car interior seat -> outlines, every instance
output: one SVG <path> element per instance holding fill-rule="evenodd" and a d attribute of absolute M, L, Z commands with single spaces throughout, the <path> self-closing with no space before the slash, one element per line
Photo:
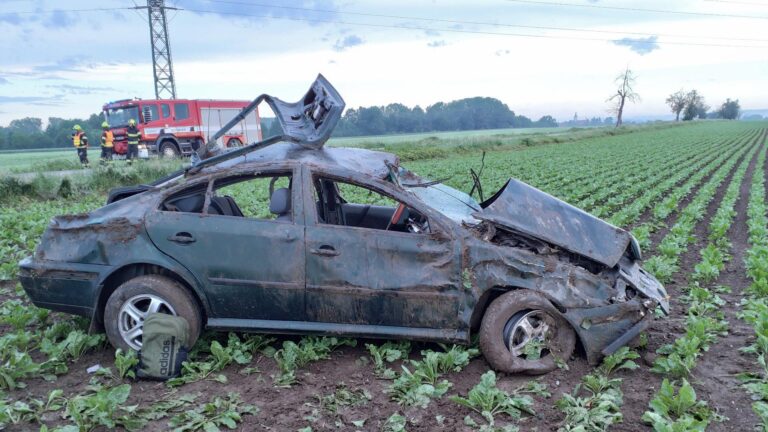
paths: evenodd
<path fill-rule="evenodd" d="M 216 196 L 211 198 L 208 214 L 217 214 L 221 215 L 242 217 L 244 216 L 241 210 L 232 197 L 227 195 L 228 196 Z"/>
<path fill-rule="evenodd" d="M 291 193 L 289 188 L 280 188 L 275 190 L 270 198 L 269 211 L 277 216 L 275 220 L 284 221 L 291 221 Z"/>

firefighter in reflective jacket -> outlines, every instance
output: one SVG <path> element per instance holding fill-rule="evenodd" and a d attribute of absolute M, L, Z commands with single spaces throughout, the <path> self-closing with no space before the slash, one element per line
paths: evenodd
<path fill-rule="evenodd" d="M 77 150 L 77 153 L 81 163 L 82 167 L 86 168 L 89 167 L 89 162 L 87 156 L 88 139 L 85 133 L 82 129 L 81 126 L 77 124 L 73 126 L 73 132 L 71 138 L 74 146 Z"/>
<path fill-rule="evenodd" d="M 127 129 L 127 142 L 128 146 L 127 155 L 127 160 L 129 164 L 132 164 L 133 158 L 138 158 L 138 145 L 141 137 L 141 133 L 136 125 L 136 121 L 133 119 L 129 119 L 129 125 Z"/>
<path fill-rule="evenodd" d="M 101 138 L 101 164 L 112 162 L 114 142 L 114 137 L 113 132 L 109 129 L 109 125 L 106 121 L 101 124 L 103 130 Z"/>

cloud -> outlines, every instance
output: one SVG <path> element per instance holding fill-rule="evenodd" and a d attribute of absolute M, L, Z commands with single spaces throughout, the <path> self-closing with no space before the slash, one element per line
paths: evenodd
<path fill-rule="evenodd" d="M 444 40 L 436 40 L 428 43 L 427 46 L 433 48 L 443 47 L 447 45 L 447 42 Z"/>
<path fill-rule="evenodd" d="M 0 13 L 0 24 L 5 23 L 13 25 L 19 25 L 24 21 L 19 14 L 15 13 Z"/>
<path fill-rule="evenodd" d="M 338 39 L 334 45 L 333 49 L 337 51 L 343 51 L 348 48 L 364 44 L 364 40 L 360 37 L 356 35 L 349 35 L 342 39 Z"/>
<path fill-rule="evenodd" d="M 99 93 L 107 92 L 112 91 L 117 91 L 117 89 L 110 87 L 97 87 L 81 86 L 66 84 L 57 84 L 55 85 L 47 85 L 46 87 L 58 90 L 65 93 L 72 94 L 77 94 L 81 95 Z"/>
<path fill-rule="evenodd" d="M 59 93 L 58 95 L 42 97 L 40 96 L 4 96 L 0 95 L 0 104 L 28 104 L 42 106 L 54 106 L 63 105 L 64 99 L 63 101 L 64 95 Z"/>
<path fill-rule="evenodd" d="M 47 16 L 43 23 L 47 28 L 64 28 L 72 26 L 76 24 L 79 20 L 76 15 L 67 13 L 66 11 L 56 10 Z"/>
<path fill-rule="evenodd" d="M 616 45 L 621 46 L 627 46 L 631 50 L 641 55 L 647 54 L 655 50 L 660 48 L 657 42 L 658 36 L 653 35 L 646 38 L 625 38 L 611 41 Z"/>
<path fill-rule="evenodd" d="M 250 21 L 263 21 L 273 18 L 297 19 L 310 21 L 314 19 L 327 21 L 336 17 L 338 9 L 333 0 L 304 0 L 294 3 L 292 2 L 289 6 L 260 4 L 248 5 L 243 2 L 220 3 L 203 0 L 186 0 L 183 5 L 186 10 L 202 15 L 216 14 L 229 19 L 242 19 Z"/>
<path fill-rule="evenodd" d="M 35 66 L 33 69 L 34 72 L 42 73 L 57 72 L 73 72 L 80 71 L 86 68 L 91 68 L 95 65 L 88 63 L 88 58 L 81 55 L 65 57 L 55 61 L 56 62 Z"/>
<path fill-rule="evenodd" d="M 500 49 L 495 51 L 495 55 L 498 56 L 506 55 L 510 54 L 510 50 L 508 49 Z"/>

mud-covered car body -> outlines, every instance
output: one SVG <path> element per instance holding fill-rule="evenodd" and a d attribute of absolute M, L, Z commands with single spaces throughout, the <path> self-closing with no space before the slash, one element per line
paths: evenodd
<path fill-rule="evenodd" d="M 400 166 L 396 155 L 368 150 L 306 146 L 284 137 L 264 145 L 238 150 L 238 154 L 209 159 L 202 164 L 149 185 L 113 192 L 110 204 L 86 214 L 54 217 L 34 255 L 20 262 L 20 280 L 36 306 L 92 317 L 100 323 L 108 297 L 121 284 L 139 275 L 158 274 L 174 279 L 187 288 L 200 305 L 207 328 L 278 333 L 312 333 L 469 343 L 491 301 L 509 290 L 532 290 L 546 297 L 574 329 L 589 360 L 593 362 L 628 342 L 650 324 L 655 307 L 669 308 L 663 286 L 639 267 L 640 251 L 629 234 L 513 178 L 489 200 L 479 203 L 460 191 L 421 178 Z M 274 219 L 245 217 L 235 203 L 215 194 L 219 187 L 250 179 L 289 177 L 282 215 Z M 342 184 L 360 187 L 390 199 L 395 206 L 350 203 L 340 192 Z"/>

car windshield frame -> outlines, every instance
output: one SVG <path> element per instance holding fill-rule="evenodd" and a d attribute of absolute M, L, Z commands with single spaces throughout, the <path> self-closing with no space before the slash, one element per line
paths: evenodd
<path fill-rule="evenodd" d="M 124 106 L 120 107 L 107 108 L 105 111 L 107 122 L 111 127 L 118 127 L 127 126 L 130 119 L 138 120 L 139 110 L 139 106 Z"/>
<path fill-rule="evenodd" d="M 439 182 L 430 182 L 426 181 L 419 183 L 401 183 L 402 188 L 411 193 L 426 205 L 453 221 L 459 223 L 463 223 L 473 225 L 479 224 L 481 221 L 475 218 L 472 214 L 482 211 L 482 208 L 476 200 L 466 193 Z"/>

